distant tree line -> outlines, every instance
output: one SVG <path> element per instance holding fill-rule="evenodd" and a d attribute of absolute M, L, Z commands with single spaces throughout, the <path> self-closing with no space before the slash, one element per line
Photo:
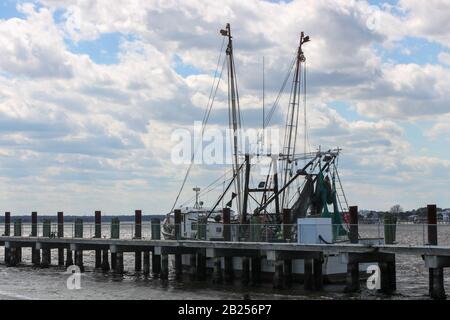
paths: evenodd
<path fill-rule="evenodd" d="M 382 219 L 386 214 L 390 214 L 396 217 L 400 221 L 409 221 L 413 218 L 416 217 L 421 220 L 425 220 L 427 217 L 427 207 L 422 207 L 415 209 L 404 211 L 402 207 L 398 204 L 391 207 L 389 211 L 374 211 L 370 210 L 368 211 L 364 211 L 364 214 L 360 214 L 360 218 L 364 221 L 365 220 L 373 220 Z M 442 217 L 442 212 L 446 211 L 450 211 L 450 209 L 446 209 L 437 207 L 438 219 Z"/>

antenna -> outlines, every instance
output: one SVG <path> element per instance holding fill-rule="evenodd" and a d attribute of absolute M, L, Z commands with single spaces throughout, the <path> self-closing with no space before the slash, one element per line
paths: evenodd
<path fill-rule="evenodd" d="M 193 187 L 193 191 L 195 191 L 196 195 L 196 201 L 194 207 L 196 208 L 200 208 L 199 201 L 198 202 L 199 198 L 199 193 L 201 189 L 199 187 L 195 187 L 194 189 Z"/>

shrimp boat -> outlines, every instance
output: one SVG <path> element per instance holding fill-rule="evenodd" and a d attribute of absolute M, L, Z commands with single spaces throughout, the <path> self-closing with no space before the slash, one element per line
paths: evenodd
<path fill-rule="evenodd" d="M 230 176 L 216 181 L 224 187 L 211 206 L 205 207 L 199 199 L 202 195 L 201 189 L 195 186 L 195 202 L 194 206 L 179 205 L 178 201 L 188 178 L 193 162 L 189 166 L 174 204 L 162 225 L 162 233 L 165 239 L 175 239 L 175 209 L 181 214 L 181 235 L 182 239 L 223 240 L 223 207 L 230 209 L 231 241 L 260 241 L 312 243 L 330 243 L 340 241 L 348 241 L 348 229 L 347 222 L 348 205 L 338 172 L 338 160 L 341 149 L 337 148 L 312 151 L 307 150 L 308 138 L 306 115 L 306 59 L 302 47 L 311 40 L 301 31 L 299 42 L 278 95 L 269 112 L 265 113 L 263 103 L 263 129 L 258 136 L 258 142 L 264 142 L 265 129 L 269 126 L 274 113 L 279 107 L 282 95 L 289 97 L 286 109 L 282 110 L 286 115 L 282 148 L 279 152 L 272 152 L 272 148 L 256 148 L 256 152 L 249 152 L 241 143 L 242 126 L 231 30 L 230 23 L 219 32 L 223 38 L 222 49 L 227 41 L 222 69 L 226 65 L 228 85 L 228 128 L 233 135 L 230 139 L 232 154 L 232 162 Z M 323 267 L 324 275 L 344 275 L 347 266 L 339 261 L 338 256 L 327 255 Z M 312 228 L 303 228 L 300 222 L 309 225 L 316 225 L 315 230 L 321 229 L 322 223 L 327 226 L 319 237 L 309 237 L 304 235 Z M 292 270 L 293 274 L 302 274 L 304 268 L 302 260 L 293 260 Z M 273 272 L 274 268 L 273 262 L 262 258 L 262 272 Z M 242 269 L 241 257 L 234 257 L 233 267 L 238 271 Z M 303 152 L 299 152 L 299 139 L 303 137 Z M 265 176 L 259 170 L 261 163 L 265 163 Z M 219 85 L 220 76 L 214 79 L 213 88 Z M 208 105 L 205 115 L 211 113 L 212 101 Z M 183 264 L 189 265 L 189 257 L 183 257 Z M 202 125 L 203 131 L 209 117 L 205 116 Z M 219 58 L 216 70 L 219 70 L 222 53 Z M 301 114 L 303 119 L 303 131 L 299 119 Z M 210 100 L 214 101 L 214 89 Z M 286 90 L 290 81 L 290 92 Z M 211 191 L 209 186 L 204 192 Z M 229 200 L 224 207 L 224 200 Z"/>

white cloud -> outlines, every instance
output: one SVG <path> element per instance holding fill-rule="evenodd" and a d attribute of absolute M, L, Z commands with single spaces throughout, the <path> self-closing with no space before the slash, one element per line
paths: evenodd
<path fill-rule="evenodd" d="M 445 52 L 441 52 L 440 54 L 439 52 L 438 58 L 441 63 L 444 64 L 448 66 L 450 66 L 450 53 Z"/>
<path fill-rule="evenodd" d="M 51 12 L 44 8 L 36 12 L 32 4 L 24 4 L 18 8 L 27 16 L 26 20 L 15 18 L 7 20 L 0 20 L 0 70 L 16 75 L 23 75 L 31 77 L 62 77 L 64 78 L 71 77 L 73 73 L 71 66 L 72 55 L 64 50 L 64 45 L 61 32 L 53 23 L 53 17 Z"/>
<path fill-rule="evenodd" d="M 362 207 L 379 207 L 388 201 L 382 197 L 396 188 L 398 195 L 416 205 L 410 195 L 411 187 L 402 186 L 402 180 L 420 184 L 423 177 L 417 178 L 418 173 L 435 174 L 423 168 L 448 168 L 448 163 L 435 157 L 421 158 L 415 155 L 399 120 L 431 119 L 437 114 L 442 119 L 429 132 L 429 138 L 437 138 L 443 132 L 449 109 L 448 69 L 438 65 L 397 64 L 384 62 L 372 47 L 375 43 L 386 47 L 406 34 L 403 25 L 412 26 L 414 34 L 445 43 L 445 34 L 423 31 L 428 29 L 417 22 L 430 14 L 416 4 L 404 0 L 399 7 L 409 10 L 403 17 L 397 17 L 393 8 L 385 6 L 380 13 L 381 28 L 370 29 L 366 25 L 371 13 L 366 1 L 296 1 L 278 4 L 261 1 L 233 1 L 201 3 L 197 1 L 131 1 L 116 3 L 108 1 L 47 1 L 41 9 L 26 4 L 21 7 L 27 18 L 0 20 L 0 156 L 0 201 L 12 209 L 58 210 L 63 206 L 77 211 L 100 209 L 112 212 L 132 210 L 135 205 L 153 213 L 163 213 L 171 204 L 185 168 L 173 166 L 169 160 L 171 147 L 170 134 L 174 128 L 193 124 L 193 120 L 201 120 L 208 97 L 221 39 L 218 32 L 228 21 L 232 24 L 242 108 L 248 125 L 259 125 L 261 113 L 261 61 L 264 54 L 266 65 L 266 104 L 274 100 L 298 41 L 299 31 L 304 30 L 313 40 L 305 46 L 308 66 L 308 110 L 312 147 L 343 147 L 342 168 L 353 198 L 358 200 Z M 117 65 L 98 65 L 86 54 L 71 54 L 65 42 L 94 41 L 110 31 L 122 34 Z M 220 87 L 211 123 L 226 126 L 226 82 Z M 372 119 L 348 119 L 327 105 L 334 101 L 346 101 L 359 113 Z M 174 69 L 175 54 L 185 63 L 204 73 L 183 78 Z M 196 168 L 192 183 L 203 183 L 222 172 L 222 168 L 207 168 L 203 172 Z M 280 125 L 286 109 L 285 98 L 273 124 Z M 62 20 L 56 24 L 51 13 L 63 9 Z M 28 203 L 19 202 L 18 193 L 30 194 Z M 50 200 L 41 208 L 25 207 L 40 204 L 42 196 Z"/>

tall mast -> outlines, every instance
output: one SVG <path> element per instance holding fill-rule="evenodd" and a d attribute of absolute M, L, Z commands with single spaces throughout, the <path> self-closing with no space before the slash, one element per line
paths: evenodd
<path fill-rule="evenodd" d="M 298 122 L 300 94 L 300 87 L 301 63 L 305 61 L 302 49 L 303 44 L 309 41 L 309 36 L 304 36 L 304 32 L 301 32 L 300 36 L 300 40 L 297 53 L 295 69 L 291 91 L 289 106 L 286 122 L 285 134 L 283 151 L 284 163 L 283 168 L 284 168 L 282 184 L 285 185 L 288 180 L 288 174 L 292 172 L 294 161 L 296 143 Z M 289 198 L 289 189 L 287 187 L 282 195 L 282 202 L 283 208 L 288 206 Z"/>
<path fill-rule="evenodd" d="M 238 211 L 242 216 L 243 212 L 241 197 L 242 196 L 241 183 L 241 173 L 237 172 L 239 167 L 239 139 L 238 135 L 241 125 L 240 121 L 239 106 L 237 91 L 237 86 L 235 77 L 235 73 L 232 40 L 230 24 L 227 22 L 226 28 L 221 30 L 220 31 L 221 35 L 228 37 L 228 43 L 226 51 L 227 56 L 228 76 L 229 98 L 229 108 L 231 108 L 231 121 L 230 126 L 232 127 L 233 137 L 232 141 L 233 151 L 233 172 L 236 176 L 235 182 L 235 186 L 237 197 L 238 207 Z"/>

